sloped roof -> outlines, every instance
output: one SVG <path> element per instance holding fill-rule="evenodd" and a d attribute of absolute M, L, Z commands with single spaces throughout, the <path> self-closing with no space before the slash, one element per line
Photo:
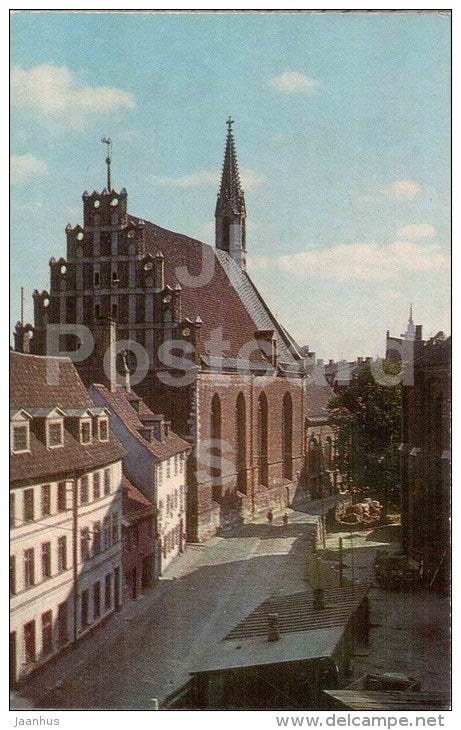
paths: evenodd
<path fill-rule="evenodd" d="M 266 600 L 255 609 L 223 639 L 202 655 L 191 669 L 191 673 L 214 672 L 308 660 L 332 656 L 352 617 L 362 602 L 368 590 L 368 586 L 352 586 L 324 591 L 326 608 L 318 610 L 313 608 L 313 591 L 304 591 L 286 595 L 275 596 Z M 280 638 L 275 641 L 267 641 L 268 613 L 277 613 Z"/>
<path fill-rule="evenodd" d="M 123 503 L 123 517 L 129 522 L 133 522 L 154 515 L 154 509 L 152 504 L 129 480 L 125 474 L 123 474 L 121 483 L 122 487 Z"/>
<path fill-rule="evenodd" d="M 58 407 L 64 409 L 84 409 L 94 407 L 93 403 L 73 364 L 69 358 L 47 357 L 10 351 L 10 408 L 42 408 L 46 409 Z M 49 384 L 57 366 L 59 370 L 59 380 L 57 384 Z"/>
<path fill-rule="evenodd" d="M 10 395 L 12 409 L 24 409 L 33 414 L 50 412 L 56 405 L 66 412 L 74 410 L 80 412 L 94 405 L 71 361 L 63 358 L 53 358 L 10 352 Z M 65 427 L 63 447 L 50 448 L 35 434 L 31 426 L 28 452 L 10 455 L 10 484 L 16 485 L 69 477 L 100 467 L 122 458 L 126 452 L 116 438 L 110 433 L 108 442 L 100 441 L 95 438 L 92 443 L 83 445 Z M 59 360 L 60 376 L 58 385 L 47 385 L 47 364 Z"/>
<path fill-rule="evenodd" d="M 308 384 L 306 391 L 306 418 L 313 424 L 326 423 L 330 417 L 330 412 L 328 408 L 328 404 L 331 398 L 333 398 L 335 394 L 333 389 L 328 385 Z"/>
<path fill-rule="evenodd" d="M 302 591 L 291 594 L 275 596 L 267 599 L 251 612 L 242 622 L 232 629 L 225 638 L 226 640 L 246 638 L 258 636 L 266 636 L 268 628 L 268 613 L 278 613 L 279 629 L 280 634 L 294 632 L 343 626 L 347 624 L 352 614 L 356 610 L 368 591 L 368 586 L 346 586 L 346 587 L 324 590 L 324 596 L 325 608 L 319 610 L 313 607 L 313 591 Z"/>
<path fill-rule="evenodd" d="M 92 388 L 103 398 L 108 407 L 123 423 L 129 432 L 157 459 L 164 460 L 176 454 L 190 449 L 189 443 L 180 437 L 170 429 L 166 438 L 162 442 L 154 438 L 148 442 L 139 431 L 146 428 L 142 419 L 154 419 L 155 415 L 142 400 L 127 391 L 121 386 L 117 386 L 115 392 L 111 392 L 103 384 L 93 384 Z M 130 403 L 134 400 L 139 402 L 139 414 Z"/>
<path fill-rule="evenodd" d="M 298 359 L 291 351 L 298 352 L 298 346 L 273 316 L 248 275 L 226 253 L 200 241 L 168 230 L 144 220 L 146 249 L 153 255 L 159 251 L 165 256 L 165 284 L 172 287 L 179 281 L 182 287 L 182 312 L 184 317 L 193 320 L 198 316 L 202 319 L 201 334 L 201 355 L 208 355 L 205 345 L 213 330 L 222 327 L 223 338 L 230 344 L 223 356 L 237 359 L 243 346 L 254 339 L 255 331 L 272 329 L 277 333 L 278 356 L 281 363 L 295 364 Z M 266 361 L 260 350 L 256 349 L 251 354 L 245 353 L 252 361 Z M 197 286 L 190 285 L 181 273 L 181 267 L 188 271 L 190 277 L 197 277 Z M 198 277 L 202 271 L 210 273 L 199 282 Z M 139 222 L 139 218 L 128 216 L 135 224 Z"/>

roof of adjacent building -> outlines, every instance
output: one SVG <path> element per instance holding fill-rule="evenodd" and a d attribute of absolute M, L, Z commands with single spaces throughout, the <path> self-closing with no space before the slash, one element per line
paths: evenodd
<path fill-rule="evenodd" d="M 64 409 L 83 409 L 95 407 L 70 358 L 40 356 L 10 351 L 10 408 L 17 409 L 23 408 L 27 409 L 36 408 L 52 409 L 56 407 Z M 59 376 L 54 380 L 56 371 Z"/>
<path fill-rule="evenodd" d="M 63 447 L 49 448 L 33 430 L 34 418 L 39 418 L 58 407 L 64 412 L 64 422 L 66 426 L 66 417 L 74 409 L 79 413 L 93 409 L 94 405 L 78 375 L 73 363 L 67 358 L 55 358 L 12 352 L 10 354 L 10 405 L 13 411 L 24 410 L 32 417 L 28 452 L 10 455 L 10 481 L 12 485 L 28 484 L 40 481 L 76 476 L 121 459 L 126 453 L 119 441 L 109 432 L 109 441 L 101 441 L 94 439 L 92 443 L 83 445 L 65 426 Z M 59 367 L 59 382 L 54 385 L 48 384 L 47 372 L 57 363 Z"/>
<path fill-rule="evenodd" d="M 279 633 L 286 633 L 302 631 L 312 629 L 323 629 L 347 624 L 352 613 L 359 605 L 368 591 L 368 586 L 354 586 L 324 590 L 325 608 L 320 610 L 313 607 L 313 591 L 303 591 L 285 595 L 280 595 L 268 598 L 257 607 L 240 623 L 229 632 L 225 639 L 237 639 L 267 635 L 267 616 L 271 613 L 278 613 Z"/>
<path fill-rule="evenodd" d="M 141 433 L 146 427 L 146 423 L 153 420 L 157 417 L 148 407 L 142 399 L 132 392 L 128 392 L 123 386 L 117 386 L 113 392 L 101 384 L 94 384 L 92 388 L 104 401 L 111 412 L 123 423 L 126 428 L 156 459 L 161 460 L 167 459 L 176 454 L 190 449 L 190 444 L 169 428 L 167 437 L 162 441 L 152 436 L 152 440 L 147 440 Z M 133 401 L 138 403 L 139 412 L 132 406 Z"/>
<path fill-rule="evenodd" d="M 308 384 L 306 394 L 306 417 L 311 425 L 326 423 L 330 417 L 330 412 L 328 406 L 329 401 L 333 398 L 335 394 L 333 389 L 328 385 Z"/>
<path fill-rule="evenodd" d="M 251 354 L 241 352 L 245 344 L 254 340 L 256 330 L 274 330 L 277 336 L 278 362 L 302 367 L 302 360 L 297 343 L 277 321 L 246 272 L 241 269 L 225 251 L 215 249 L 210 245 L 182 234 L 170 231 L 144 219 L 145 242 L 147 251 L 153 255 L 160 251 L 164 256 L 165 266 L 165 284 L 174 287 L 178 280 L 182 287 L 182 312 L 184 317 L 194 320 L 198 315 L 203 322 L 201 326 L 201 355 L 208 355 L 205 345 L 213 330 L 222 327 L 223 339 L 228 342 L 228 347 L 223 354 L 227 358 L 243 357 L 252 361 L 267 360 L 255 346 Z M 187 281 L 185 271 L 189 277 L 198 277 L 203 273 L 195 286 Z M 135 224 L 141 220 L 133 216 L 128 216 Z"/>
<path fill-rule="evenodd" d="M 152 504 L 129 480 L 125 474 L 123 474 L 121 483 L 123 492 L 123 519 L 129 523 L 152 516 L 155 512 Z"/>
<path fill-rule="evenodd" d="M 352 616 L 365 597 L 369 586 L 354 586 L 324 590 L 325 608 L 320 610 L 313 607 L 313 591 L 305 591 L 268 598 L 256 608 L 221 641 L 202 656 L 195 666 L 191 669 L 191 673 L 212 672 L 271 664 L 280 664 L 289 662 L 304 661 L 332 656 Z M 268 641 L 268 614 L 278 614 L 279 639 L 275 641 Z"/>

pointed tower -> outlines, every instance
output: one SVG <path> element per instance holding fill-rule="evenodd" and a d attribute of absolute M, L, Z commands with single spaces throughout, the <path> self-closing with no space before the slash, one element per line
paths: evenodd
<path fill-rule="evenodd" d="M 246 213 L 244 195 L 240 181 L 235 144 L 232 129 L 233 120 L 229 117 L 226 123 L 228 128 L 220 189 L 218 194 L 215 213 L 216 225 L 216 231 L 215 242 L 216 248 L 226 251 L 241 268 L 245 270 L 245 256 L 246 252 L 245 229 Z"/>
<path fill-rule="evenodd" d="M 410 304 L 410 311 L 409 318 L 405 335 L 405 339 L 409 341 L 414 341 L 415 339 L 415 326 L 413 320 L 412 308 L 412 304 Z"/>

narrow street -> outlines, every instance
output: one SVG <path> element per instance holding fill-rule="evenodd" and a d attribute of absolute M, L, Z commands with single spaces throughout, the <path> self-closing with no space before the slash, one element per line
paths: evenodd
<path fill-rule="evenodd" d="M 283 528 L 280 514 L 276 514 L 273 526 L 264 519 L 243 525 L 203 544 L 189 545 L 184 555 L 175 560 L 156 587 L 147 591 L 136 601 L 129 603 L 104 626 L 53 665 L 28 682 L 12 699 L 13 708 L 153 709 L 153 698 L 161 701 L 188 681 L 188 668 L 214 643 L 222 638 L 257 605 L 270 595 L 306 589 L 305 574 L 307 544 L 314 535 L 319 503 L 312 502 L 308 508 L 310 513 L 287 509 L 290 524 Z M 370 591 L 371 621 L 370 646 L 353 657 L 352 667 L 355 679 L 367 672 L 397 671 L 420 679 L 423 689 L 447 692 L 449 687 L 450 617 L 448 599 L 424 589 L 413 592 L 384 591 L 373 586 Z M 380 528 L 370 531 L 357 532 L 345 539 L 344 577 L 361 582 L 372 582 L 374 556 L 378 548 L 397 549 L 396 531 Z M 326 551 L 319 550 L 318 555 L 336 564 L 339 533 L 326 536 Z"/>
<path fill-rule="evenodd" d="M 71 708 L 152 709 L 152 698 L 161 700 L 188 680 L 188 667 L 213 643 L 225 636 L 228 631 L 252 609 L 268 596 L 278 592 L 306 589 L 304 578 L 306 541 L 314 532 L 316 518 L 303 512 L 289 510 L 290 524 L 284 529 L 280 515 L 275 515 L 274 524 L 270 526 L 264 521 L 245 524 L 221 537 L 216 537 L 202 545 L 192 545 L 167 570 L 158 586 L 146 592 L 139 600 L 128 605 L 88 641 L 25 685 L 15 699 L 15 706 L 21 706 L 22 698 L 36 707 L 47 708 Z"/>

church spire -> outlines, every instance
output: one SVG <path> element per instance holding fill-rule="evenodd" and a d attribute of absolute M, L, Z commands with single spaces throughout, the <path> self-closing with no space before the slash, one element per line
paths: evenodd
<path fill-rule="evenodd" d="M 245 269 L 245 223 L 246 213 L 244 195 L 241 185 L 232 126 L 233 121 L 230 116 L 226 122 L 228 128 L 220 187 L 218 194 L 215 212 L 216 226 L 216 248 L 226 251 L 241 267 Z"/>
<path fill-rule="evenodd" d="M 405 332 L 404 338 L 409 341 L 414 341 L 415 337 L 415 333 L 416 329 L 413 320 L 412 304 L 410 304 L 410 310 L 406 333 Z"/>

